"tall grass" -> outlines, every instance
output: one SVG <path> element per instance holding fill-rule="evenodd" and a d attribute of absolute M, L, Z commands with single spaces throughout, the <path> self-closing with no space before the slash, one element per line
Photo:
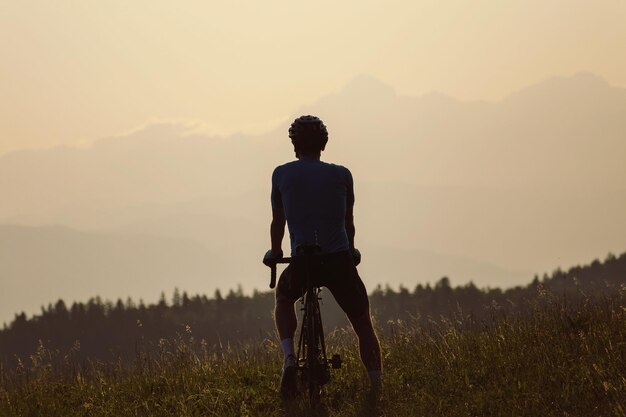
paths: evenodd
<path fill-rule="evenodd" d="M 103 363 L 75 359 L 78 346 L 68 352 L 51 352 L 41 345 L 29 362 L 10 370 L 0 369 L 0 416 L 274 416 L 297 415 L 345 416 L 626 416 L 626 312 L 623 291 L 614 297 L 567 306 L 547 294 L 530 315 L 504 317 L 497 305 L 491 306 L 492 320 L 477 323 L 466 317 L 451 321 L 433 320 L 426 326 L 403 322 L 378 323 L 390 334 L 381 341 L 384 359 L 384 388 L 379 398 L 368 396 L 366 374 L 358 358 L 355 338 L 350 330 L 337 330 L 328 335 L 329 353 L 341 353 L 345 367 L 333 372 L 333 379 L 324 391 L 322 407 L 311 411 L 304 397 L 289 403 L 281 402 L 277 395 L 281 362 L 280 346 L 268 339 L 237 346 L 211 346 L 195 341 L 189 332 L 174 340 L 162 340 L 154 351 L 138 345 L 135 361 Z"/>

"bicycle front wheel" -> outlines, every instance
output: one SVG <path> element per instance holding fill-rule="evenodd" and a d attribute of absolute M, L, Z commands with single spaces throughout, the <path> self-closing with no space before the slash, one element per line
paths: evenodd
<path fill-rule="evenodd" d="M 306 382 L 309 400 L 312 406 L 319 404 L 321 395 L 321 376 L 322 368 L 320 362 L 319 337 L 320 326 L 317 322 L 316 300 L 312 300 L 306 305 L 307 327 L 307 333 L 306 337 L 307 347 L 306 363 L 307 371 L 307 380 Z"/>

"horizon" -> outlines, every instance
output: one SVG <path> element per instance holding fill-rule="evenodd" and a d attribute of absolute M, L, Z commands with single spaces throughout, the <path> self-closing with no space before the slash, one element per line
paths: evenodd
<path fill-rule="evenodd" d="M 48 302 L 41 305 L 38 312 L 15 311 L 11 320 L 2 320 L 2 329 L 8 328 L 18 315 L 23 315 L 28 320 L 41 316 L 44 309 L 49 311 L 57 302 L 63 302 L 65 306 L 69 308 L 74 304 L 81 304 L 86 305 L 92 300 L 100 300 L 103 306 L 109 304 L 113 305 L 120 301 L 126 306 L 130 301 L 136 307 L 142 305 L 146 307 L 152 307 L 164 301 L 166 306 L 170 307 L 174 305 L 173 298 L 186 295 L 190 298 L 205 297 L 209 300 L 215 300 L 218 292 L 222 297 L 231 294 L 240 294 L 244 297 L 249 297 L 253 298 L 256 294 L 272 292 L 269 288 L 262 289 L 254 288 L 246 290 L 239 283 L 233 287 L 223 288 L 215 288 L 212 295 L 208 292 L 190 292 L 178 287 L 173 287 L 169 293 L 161 289 L 159 297 L 154 299 L 134 298 L 130 296 L 120 296 L 112 298 L 104 298 L 97 294 L 84 299 L 78 299 L 67 300 L 62 298 L 52 299 Z M 525 283 L 502 287 L 478 286 L 471 280 L 464 282 L 451 282 L 449 276 L 443 276 L 432 281 L 418 282 L 412 288 L 402 283 L 393 286 L 388 283 L 379 283 L 372 288 L 368 289 L 368 296 L 376 291 L 390 291 L 398 293 L 406 289 L 412 294 L 417 287 L 434 289 L 437 283 L 447 280 L 452 289 L 461 289 L 473 286 L 481 292 L 497 289 L 504 291 L 519 288 L 528 288 L 536 278 L 541 282 L 546 278 L 553 279 L 553 275 L 557 272 L 569 273 L 572 269 L 589 267 L 596 262 L 604 263 L 609 260 L 619 259 L 626 255 L 626 251 L 619 253 L 608 252 L 604 257 L 597 257 L 591 260 L 566 267 L 558 266 L 551 271 L 537 272 Z M 333 306 L 337 303 L 332 299 Z"/>

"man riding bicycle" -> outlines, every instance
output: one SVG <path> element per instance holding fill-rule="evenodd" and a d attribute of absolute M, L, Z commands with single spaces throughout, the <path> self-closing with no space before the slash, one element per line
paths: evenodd
<path fill-rule="evenodd" d="M 381 386 L 381 359 L 379 342 L 372 325 L 367 292 L 355 266 L 360 262 L 360 254 L 354 245 L 355 228 L 353 220 L 354 193 L 352 176 L 349 170 L 343 166 L 322 162 L 320 158 L 328 140 L 327 128 L 319 118 L 307 115 L 295 119 L 290 128 L 289 133 L 297 160 L 277 167 L 273 172 L 271 199 L 273 216 L 270 229 L 271 249 L 265 254 L 264 263 L 283 257 L 282 244 L 286 222 L 289 228 L 292 256 L 296 256 L 297 248 L 302 245 L 317 245 L 321 249 L 313 268 L 315 286 L 323 286 L 328 288 L 350 321 L 359 341 L 360 356 L 368 372 L 372 388 L 377 389 Z M 304 285 L 304 274 L 297 264 L 290 264 L 281 275 L 276 290 L 275 320 L 285 358 L 282 373 L 280 389 L 284 397 L 292 395 L 296 389 L 296 377 L 297 361 L 294 350 L 294 335 L 298 324 L 293 304 L 302 296 Z"/>

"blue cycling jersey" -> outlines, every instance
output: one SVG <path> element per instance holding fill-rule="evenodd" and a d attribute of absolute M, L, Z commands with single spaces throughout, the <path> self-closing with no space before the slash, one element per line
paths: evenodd
<path fill-rule="evenodd" d="M 349 242 L 345 225 L 346 210 L 353 207 L 354 201 L 353 180 L 350 171 L 345 167 L 310 158 L 302 158 L 280 166 L 275 169 L 272 176 L 272 190 L 271 199 L 273 208 L 284 208 L 289 230 L 291 245 L 291 254 L 295 256 L 295 248 L 300 244 L 316 244 L 320 246 L 322 253 L 331 253 L 349 250 Z"/>

